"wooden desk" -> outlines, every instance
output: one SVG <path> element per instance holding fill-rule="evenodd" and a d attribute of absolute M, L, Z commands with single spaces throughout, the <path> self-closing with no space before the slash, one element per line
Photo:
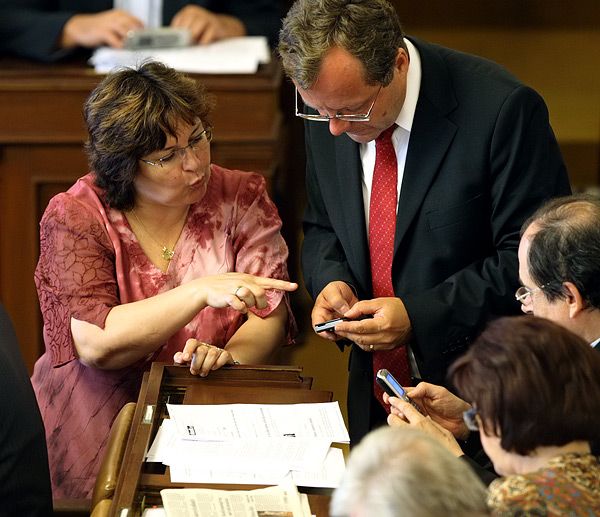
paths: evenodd
<path fill-rule="evenodd" d="M 182 484 L 170 482 L 169 468 L 161 464 L 144 462 L 145 455 L 163 419 L 167 414 L 166 403 L 210 404 L 233 403 L 281 403 L 328 402 L 332 400 L 332 392 L 311 390 L 312 378 L 302 377 L 300 368 L 275 366 L 237 366 L 224 368 L 213 372 L 206 379 L 191 375 L 187 367 L 171 366 L 161 363 L 154 363 L 149 374 L 145 376 L 138 399 L 111 506 L 111 515 L 122 515 L 125 508 L 127 517 L 140 515 L 143 505 L 161 505 L 160 490 L 166 488 L 198 487 L 220 489 L 252 489 L 258 486 L 235 485 Z M 330 489 L 306 489 L 313 513 L 320 517 L 328 517 Z"/>
<path fill-rule="evenodd" d="M 0 58 L 0 296 L 13 320 L 27 366 L 31 372 L 34 363 L 44 350 L 38 301 L 33 281 L 33 275 L 39 253 L 39 221 L 51 196 L 69 188 L 77 178 L 88 172 L 87 161 L 82 148 L 86 136 L 82 115 L 82 106 L 87 96 L 103 77 L 81 63 L 46 65 Z M 214 138 L 211 150 L 214 162 L 226 167 L 261 172 L 270 181 L 280 161 L 282 133 L 282 117 L 280 107 L 280 88 L 283 74 L 276 60 L 252 75 L 226 75 L 196 76 L 216 98 L 216 108 L 212 118 L 214 126 Z"/>

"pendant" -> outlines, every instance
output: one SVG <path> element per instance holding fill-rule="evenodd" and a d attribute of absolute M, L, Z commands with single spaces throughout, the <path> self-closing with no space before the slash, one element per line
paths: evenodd
<path fill-rule="evenodd" d="M 165 246 L 163 246 L 162 249 L 162 257 L 165 261 L 169 261 L 173 258 L 174 254 L 174 250 L 171 249 Z"/>

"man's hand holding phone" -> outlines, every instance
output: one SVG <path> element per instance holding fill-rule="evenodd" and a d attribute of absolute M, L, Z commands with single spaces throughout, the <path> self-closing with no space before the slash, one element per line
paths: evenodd
<path fill-rule="evenodd" d="M 395 297 L 383 297 L 370 300 L 357 301 L 348 311 L 341 314 L 349 321 L 343 321 L 336 325 L 335 334 L 356 343 L 362 349 L 369 352 L 387 350 L 391 350 L 399 346 L 406 345 L 409 341 L 412 333 L 410 321 L 402 300 Z M 372 319 L 357 321 L 361 316 L 372 315 Z"/>
<path fill-rule="evenodd" d="M 339 320 L 358 300 L 354 292 L 350 286 L 344 282 L 340 281 L 335 281 L 326 285 L 316 298 L 311 317 L 313 326 L 316 332 L 317 325 L 326 327 L 319 331 L 320 336 L 333 341 L 341 339 L 334 331 L 337 321 L 324 325 L 331 320 Z"/>

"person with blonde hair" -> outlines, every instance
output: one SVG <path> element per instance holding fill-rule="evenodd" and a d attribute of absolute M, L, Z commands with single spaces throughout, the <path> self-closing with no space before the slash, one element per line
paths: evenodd
<path fill-rule="evenodd" d="M 333 495 L 329 512 L 332 517 L 439 517 L 476 517 L 488 515 L 485 487 L 468 466 L 454 457 L 432 438 L 417 430 L 383 427 L 369 433 L 361 443 L 352 450 L 342 482 Z"/>

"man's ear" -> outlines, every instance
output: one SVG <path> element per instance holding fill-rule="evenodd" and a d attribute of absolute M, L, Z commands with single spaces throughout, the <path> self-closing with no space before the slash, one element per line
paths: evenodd
<path fill-rule="evenodd" d="M 572 319 L 585 309 L 586 305 L 577 287 L 571 282 L 564 282 L 563 287 L 565 291 L 566 297 L 566 302 L 568 306 L 569 313 L 569 317 Z"/>
<path fill-rule="evenodd" d="M 397 51 L 395 65 L 396 69 L 401 73 L 406 74 L 408 70 L 408 67 L 410 59 L 408 52 L 404 49 L 400 47 Z"/>

